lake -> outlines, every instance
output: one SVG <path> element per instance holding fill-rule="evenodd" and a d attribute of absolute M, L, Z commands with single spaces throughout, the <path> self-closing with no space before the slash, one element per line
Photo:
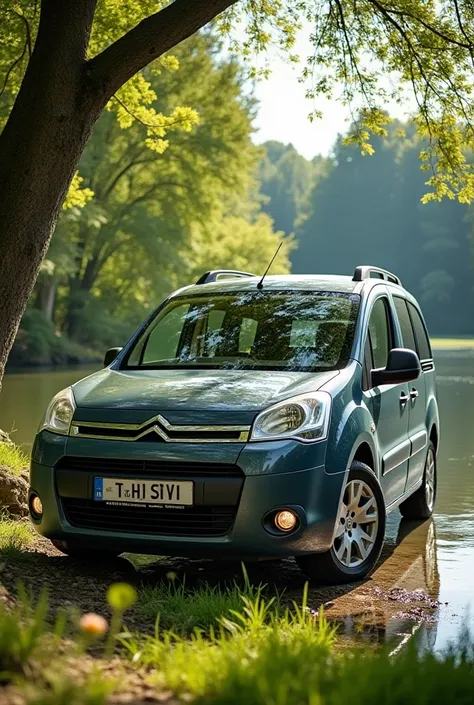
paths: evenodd
<path fill-rule="evenodd" d="M 435 518 L 428 531 L 425 525 L 402 540 L 398 554 L 400 570 L 409 572 L 413 553 L 425 553 L 429 560 L 425 564 L 425 579 L 416 578 L 421 584 L 412 586 L 426 589 L 426 585 L 442 603 L 431 626 L 430 646 L 442 648 L 459 634 L 460 629 L 469 625 L 474 634 L 474 356 L 470 351 L 458 352 L 443 351 L 436 356 L 441 424 L 441 442 L 438 462 L 439 482 Z M 9 431 L 14 430 L 13 439 L 29 451 L 42 414 L 52 396 L 60 390 L 97 369 L 80 367 L 63 370 L 46 370 L 6 374 L 0 400 L 0 428 Z M 390 518 L 387 533 L 388 541 L 395 542 L 400 530 L 400 515 L 396 511 Z"/>

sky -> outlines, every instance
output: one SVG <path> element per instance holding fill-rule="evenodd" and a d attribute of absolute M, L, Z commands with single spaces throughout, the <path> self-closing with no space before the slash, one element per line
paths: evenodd
<path fill-rule="evenodd" d="M 258 113 L 254 124 L 256 128 L 255 141 L 259 143 L 269 140 L 275 140 L 285 143 L 291 142 L 302 155 L 309 159 L 318 154 L 327 155 L 331 150 L 339 133 L 344 133 L 349 125 L 346 121 L 349 112 L 343 106 L 335 101 L 320 100 L 316 106 L 323 111 L 323 118 L 311 122 L 308 118 L 314 104 L 305 97 L 305 87 L 297 81 L 302 69 L 302 64 L 288 64 L 276 56 L 271 58 L 270 64 L 272 72 L 269 78 L 257 81 L 254 88 L 255 95 L 260 104 Z"/>
<path fill-rule="evenodd" d="M 297 81 L 303 69 L 305 57 L 312 53 L 308 30 L 300 33 L 294 50 L 301 58 L 300 64 L 291 64 L 276 52 L 268 51 L 264 63 L 272 69 L 270 78 L 257 80 L 254 85 L 254 93 L 260 105 L 254 125 L 257 131 L 254 137 L 255 142 L 260 143 L 270 140 L 276 140 L 285 143 L 292 143 L 299 153 L 309 159 L 319 154 L 327 156 L 336 142 L 338 134 L 346 133 L 350 124 L 349 109 L 334 100 L 321 99 L 315 103 L 305 97 L 305 86 Z M 394 105 L 387 106 L 391 114 L 402 119 L 406 116 L 406 111 Z M 315 107 L 323 113 L 323 117 L 310 122 L 308 115 Z"/>

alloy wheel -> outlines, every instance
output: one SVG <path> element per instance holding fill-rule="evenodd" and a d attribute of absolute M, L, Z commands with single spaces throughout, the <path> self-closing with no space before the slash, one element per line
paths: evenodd
<path fill-rule="evenodd" d="M 361 480 L 352 480 L 347 484 L 345 489 L 336 532 L 334 540 L 334 553 L 339 562 L 346 568 L 355 568 L 364 562 L 372 552 L 376 541 L 379 522 L 379 513 L 376 499 L 373 491 L 367 483 Z"/>
<path fill-rule="evenodd" d="M 430 447 L 427 457 L 425 472 L 425 483 L 426 503 L 430 512 L 433 510 L 434 506 L 436 491 L 436 482 L 435 459 L 433 451 Z"/>

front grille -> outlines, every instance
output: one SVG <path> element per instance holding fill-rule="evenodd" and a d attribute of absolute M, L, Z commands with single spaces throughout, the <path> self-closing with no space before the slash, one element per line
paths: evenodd
<path fill-rule="evenodd" d="M 205 478 L 211 476 L 243 478 L 244 474 L 239 466 L 233 464 L 176 462 L 153 460 L 123 459 L 64 456 L 56 466 L 57 469 L 90 471 L 96 473 L 126 473 L 130 474 L 151 473 L 165 474 L 170 478 L 188 476 Z"/>
<path fill-rule="evenodd" d="M 80 421 L 74 421 L 71 426 L 71 434 L 76 437 L 100 439 L 114 439 L 118 441 L 133 441 L 188 443 L 219 443 L 223 442 L 244 443 L 248 441 L 250 426 L 213 425 L 209 426 L 199 425 L 173 425 L 160 415 L 158 415 L 140 424 L 119 424 L 104 422 Z"/>
<path fill-rule="evenodd" d="M 188 536 L 217 536 L 226 534 L 232 527 L 237 511 L 237 506 L 227 507 L 198 506 L 182 509 L 170 510 L 131 506 L 110 506 L 103 503 L 85 499 L 62 498 L 62 504 L 67 519 L 74 527 L 96 530 L 159 535 Z"/>

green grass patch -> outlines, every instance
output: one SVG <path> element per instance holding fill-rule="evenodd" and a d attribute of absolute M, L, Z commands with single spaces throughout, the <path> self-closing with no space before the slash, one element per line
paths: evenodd
<path fill-rule="evenodd" d="M 236 686 L 240 688 L 245 678 L 252 673 L 257 681 L 264 676 L 267 681 L 268 691 L 261 703 L 288 703 L 311 702 L 291 699 L 291 691 L 282 680 L 281 665 L 291 670 L 296 681 L 312 667 L 316 660 L 328 660 L 335 641 L 335 629 L 329 626 L 323 616 L 315 619 L 306 604 L 307 589 L 305 591 L 302 605 L 284 608 L 276 598 L 264 599 L 261 585 L 250 594 L 240 593 L 238 609 L 228 609 L 228 615 L 217 618 L 217 624 L 205 631 L 196 628 L 190 638 L 181 637 L 174 632 L 161 630 L 161 612 L 158 619 L 154 636 L 126 635 L 121 638 L 121 642 L 131 655 L 134 661 L 156 669 L 155 683 L 158 687 L 169 688 L 181 695 L 213 700 Z M 257 703 L 254 685 L 235 693 L 231 702 Z"/>
<path fill-rule="evenodd" d="M 58 613 L 52 623 L 48 623 L 48 601 L 47 592 L 43 590 L 36 601 L 20 584 L 17 603 L 14 608 L 8 609 L 0 602 L 0 687 L 9 684 L 12 688 L 12 702 L 27 702 L 31 705 L 105 705 L 116 684 L 96 669 L 92 670 L 77 668 L 71 658 L 81 658 L 87 644 L 83 636 L 76 634 L 75 643 L 63 644 L 61 651 L 57 651 L 65 635 L 69 620 L 65 612 Z"/>
<path fill-rule="evenodd" d="M 0 514 L 0 554 L 4 557 L 11 555 L 15 555 L 32 544 L 35 537 L 34 531 L 28 523 L 23 521 L 11 519 L 4 517 Z"/>
<path fill-rule="evenodd" d="M 29 458 L 19 447 L 12 443 L 0 442 L 0 466 L 5 466 L 14 474 L 19 475 L 21 471 L 28 467 L 29 463 Z"/>
<path fill-rule="evenodd" d="M 197 705 L 341 705 L 445 705 L 450 702 L 471 704 L 474 690 L 474 653 L 471 647 L 442 655 L 418 654 L 415 644 L 393 657 L 386 651 L 361 651 L 337 653 L 334 648 L 336 632 L 325 620 L 324 615 L 314 618 L 306 608 L 306 597 L 302 605 L 283 610 L 258 594 L 252 599 L 242 596 L 242 610 L 219 620 L 219 627 L 205 635 L 197 629 L 189 640 L 157 628 L 154 637 L 124 635 L 121 640 L 135 662 L 153 668 L 152 681 L 159 690 L 170 689 L 186 702 L 190 700 Z"/>
<path fill-rule="evenodd" d="M 10 679 L 17 673 L 26 673 L 29 662 L 33 658 L 45 636 L 47 610 L 48 612 L 46 592 L 42 593 L 35 607 L 23 588 L 20 588 L 18 607 L 11 612 L 0 608 L 0 681 Z"/>
<path fill-rule="evenodd" d="M 262 586 L 250 589 L 246 580 L 237 610 L 230 609 L 205 631 L 197 627 L 188 639 L 163 628 L 158 619 L 155 636 L 135 635 L 114 632 L 113 624 L 119 629 L 123 614 L 133 606 L 135 591 L 130 585 L 116 584 L 108 590 L 107 600 L 112 612 L 109 634 L 94 634 L 89 614 L 88 628 L 82 619 L 71 623 L 72 632 L 67 629 L 68 617 L 65 612 L 48 626 L 46 593 L 35 602 L 20 588 L 18 607 L 9 610 L 0 603 L 0 684 L 9 683 L 31 705 L 104 705 L 115 685 L 98 671 L 92 672 L 82 669 L 76 661 L 95 640 L 102 638 L 106 660 L 111 636 L 127 650 L 136 666 L 149 669 L 149 685 L 156 687 L 155 698 L 205 705 L 365 705 L 442 705 L 452 702 L 461 705 L 471 705 L 474 688 L 474 650 L 466 634 L 455 649 L 443 654 L 417 653 L 415 642 L 395 655 L 385 651 L 338 652 L 335 648 L 336 630 L 327 623 L 323 613 L 316 617 L 307 607 L 307 587 L 304 592 L 302 604 L 285 607 L 276 598 L 265 599 Z M 124 683 L 125 662 L 118 659 L 113 662 L 115 684 Z M 66 632 L 71 638 L 58 648 Z M 182 585 L 174 589 L 184 596 Z"/>
<path fill-rule="evenodd" d="M 212 586 L 205 584 L 198 588 L 187 589 L 185 582 L 179 583 L 172 579 L 166 583 L 162 582 L 156 585 L 142 588 L 139 592 L 137 607 L 138 614 L 147 619 L 158 620 L 161 629 L 171 630 L 176 634 L 183 636 L 191 634 L 196 628 L 208 632 L 210 628 L 218 626 L 220 618 L 229 616 L 234 612 L 241 612 L 243 608 L 243 597 L 252 600 L 262 593 L 263 586 L 258 587 L 252 586 L 244 572 L 245 583 L 243 588 L 235 583 L 228 587 Z M 277 594 L 273 600 L 273 606 L 275 610 L 280 598 Z"/>

